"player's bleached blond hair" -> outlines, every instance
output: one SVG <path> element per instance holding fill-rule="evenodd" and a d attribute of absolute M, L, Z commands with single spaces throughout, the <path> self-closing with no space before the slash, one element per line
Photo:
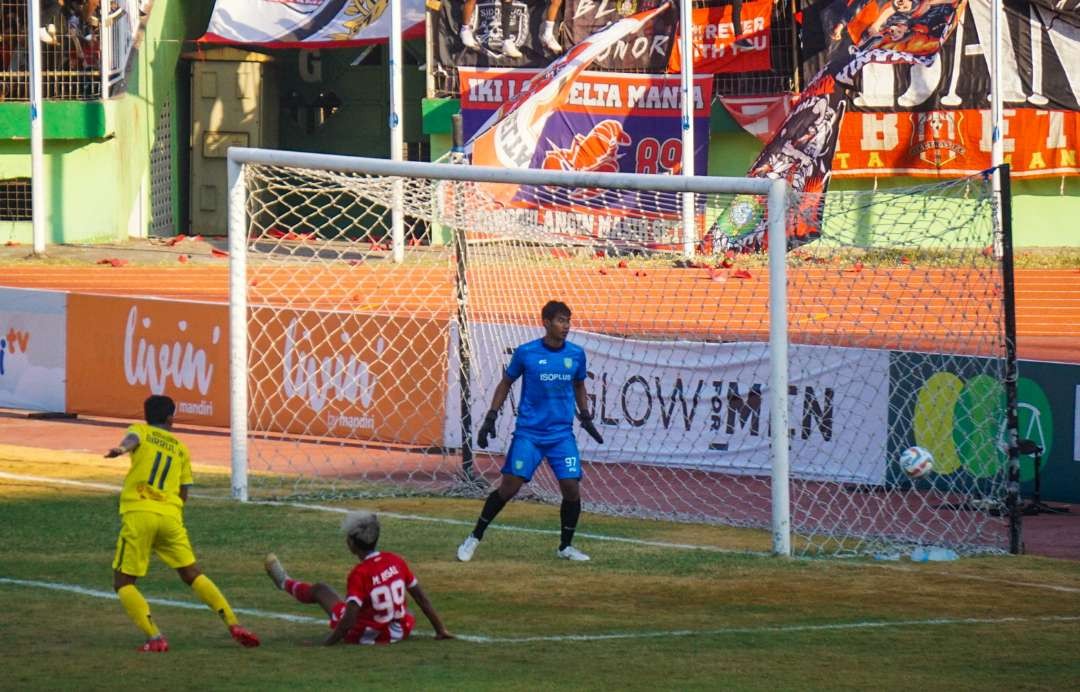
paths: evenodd
<path fill-rule="evenodd" d="M 341 526 L 342 532 L 356 543 L 374 548 L 377 543 L 380 535 L 380 526 L 378 518 L 375 513 L 366 510 L 349 512 L 345 517 Z"/>

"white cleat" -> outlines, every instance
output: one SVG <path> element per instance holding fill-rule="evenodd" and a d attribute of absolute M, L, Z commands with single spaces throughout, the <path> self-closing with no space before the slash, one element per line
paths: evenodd
<path fill-rule="evenodd" d="M 284 590 L 286 581 L 288 576 L 283 566 L 275 554 L 271 553 L 265 557 L 264 565 L 266 572 L 279 590 Z"/>
<path fill-rule="evenodd" d="M 502 47 L 502 52 L 505 56 L 516 59 L 524 56 L 522 54 L 515 43 L 511 40 L 504 40 Z"/>
<path fill-rule="evenodd" d="M 470 534 L 457 549 L 457 559 L 463 562 L 467 562 L 471 560 L 477 547 L 481 541 Z"/>
<path fill-rule="evenodd" d="M 477 41 L 471 26 L 467 24 L 460 27 L 459 36 L 464 46 L 468 49 L 476 51 L 481 50 L 481 46 Z"/>
<path fill-rule="evenodd" d="M 556 554 L 558 558 L 573 561 L 589 561 L 591 557 L 572 546 L 566 546 L 568 547 L 558 550 Z"/>
<path fill-rule="evenodd" d="M 541 41 L 546 48 L 551 52 L 555 54 L 559 54 L 564 50 L 552 33 L 544 32 L 541 36 Z"/>

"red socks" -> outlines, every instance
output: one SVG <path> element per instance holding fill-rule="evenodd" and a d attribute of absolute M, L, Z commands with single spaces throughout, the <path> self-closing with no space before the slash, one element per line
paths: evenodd
<path fill-rule="evenodd" d="M 284 584 L 284 590 L 291 595 L 298 601 L 302 603 L 314 603 L 315 600 L 312 596 L 312 585 L 307 583 L 288 578 Z"/>

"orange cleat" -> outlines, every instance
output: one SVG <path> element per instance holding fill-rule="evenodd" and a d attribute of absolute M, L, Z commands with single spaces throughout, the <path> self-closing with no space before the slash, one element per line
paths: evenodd
<path fill-rule="evenodd" d="M 260 641 L 255 634 L 239 625 L 233 625 L 229 627 L 229 631 L 232 638 L 243 646 L 249 648 L 259 647 Z"/>

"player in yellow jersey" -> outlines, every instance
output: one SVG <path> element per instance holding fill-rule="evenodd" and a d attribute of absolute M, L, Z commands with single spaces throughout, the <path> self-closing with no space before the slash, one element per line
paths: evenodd
<path fill-rule="evenodd" d="M 121 527 L 113 563 L 115 590 L 127 614 L 149 638 L 138 650 L 146 652 L 166 652 L 169 645 L 151 617 L 148 603 L 135 585 L 136 580 L 147 573 L 151 551 L 176 571 L 201 600 L 222 618 L 234 639 L 246 648 L 260 645 L 256 635 L 240 626 L 230 605 L 216 586 L 198 567 L 183 520 L 183 509 L 192 481 L 189 450 L 170 430 L 175 410 L 174 400 L 166 396 L 152 395 L 144 401 L 145 424 L 130 425 L 121 443 L 103 455 L 110 459 L 130 452 L 131 465 L 124 481 L 119 504 Z"/>

